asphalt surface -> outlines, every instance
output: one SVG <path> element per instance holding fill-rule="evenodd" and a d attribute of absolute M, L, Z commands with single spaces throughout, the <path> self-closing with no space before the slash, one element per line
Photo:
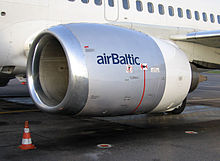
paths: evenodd
<path fill-rule="evenodd" d="M 216 161 L 220 160 L 220 79 L 220 75 L 211 74 L 207 74 L 209 80 L 200 84 L 196 91 L 189 95 L 186 110 L 180 115 L 143 115 L 100 118 L 101 117 L 90 118 L 85 118 L 55 115 L 40 112 L 33 104 L 28 95 L 27 87 L 19 84 L 16 80 L 11 81 L 8 86 L 0 89 L 0 161 L 28 161 L 32 160 L 57 161 L 147 161 L 171 161 Z M 18 148 L 21 143 L 24 125 L 25 120 L 28 120 L 31 132 L 32 142 L 36 145 L 37 149 L 25 151 Z M 98 144 L 110 144 L 111 148 L 98 148 Z"/>

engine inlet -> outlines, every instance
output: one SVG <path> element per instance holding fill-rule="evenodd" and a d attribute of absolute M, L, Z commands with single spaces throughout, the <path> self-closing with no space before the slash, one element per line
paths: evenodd
<path fill-rule="evenodd" d="M 61 25 L 52 28 L 40 34 L 34 41 L 29 53 L 27 67 L 27 73 L 29 89 L 31 95 L 34 101 L 40 109 L 44 111 L 51 112 L 59 112 L 61 111 L 67 113 L 75 114 L 82 110 L 86 103 L 88 95 L 88 75 L 83 53 L 80 44 L 71 32 Z"/>

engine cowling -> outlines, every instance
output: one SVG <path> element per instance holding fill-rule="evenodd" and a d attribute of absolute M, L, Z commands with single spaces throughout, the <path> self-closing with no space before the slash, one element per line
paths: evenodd
<path fill-rule="evenodd" d="M 181 104 L 187 95 L 189 91 L 191 83 L 191 69 L 188 60 L 183 52 L 173 43 L 154 38 L 142 33 L 127 29 L 108 25 L 94 24 L 83 24 L 73 24 L 61 25 L 50 28 L 39 34 L 33 43 L 29 53 L 27 67 L 27 74 L 29 90 L 32 98 L 37 106 L 44 111 L 51 112 L 57 112 L 77 115 L 102 116 L 110 116 L 165 111 Z"/>

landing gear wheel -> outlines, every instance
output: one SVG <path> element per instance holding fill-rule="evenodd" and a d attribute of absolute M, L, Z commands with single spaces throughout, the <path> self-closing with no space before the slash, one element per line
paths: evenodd
<path fill-rule="evenodd" d="M 0 87 L 3 87 L 7 85 L 10 79 L 6 78 L 1 78 L 0 81 Z"/>
<path fill-rule="evenodd" d="M 180 106 L 172 111 L 169 112 L 169 113 L 177 115 L 177 114 L 181 114 L 184 110 L 186 105 L 186 102 L 187 98 L 185 98 Z"/>

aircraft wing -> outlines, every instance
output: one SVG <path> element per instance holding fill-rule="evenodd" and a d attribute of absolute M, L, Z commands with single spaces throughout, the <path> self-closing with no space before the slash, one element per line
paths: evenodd
<path fill-rule="evenodd" d="M 190 33 L 186 35 L 172 35 L 170 38 L 173 40 L 180 41 L 191 42 L 200 44 L 210 47 L 220 48 L 220 30 L 216 30 L 214 31 L 203 31 Z"/>

